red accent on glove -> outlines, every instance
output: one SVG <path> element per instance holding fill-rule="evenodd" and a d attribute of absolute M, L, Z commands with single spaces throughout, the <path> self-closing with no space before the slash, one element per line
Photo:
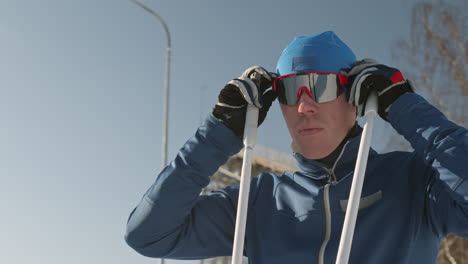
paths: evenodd
<path fill-rule="evenodd" d="M 400 71 L 397 71 L 392 77 L 391 75 L 390 81 L 391 79 L 392 83 L 397 83 L 405 80 L 405 79 Z"/>

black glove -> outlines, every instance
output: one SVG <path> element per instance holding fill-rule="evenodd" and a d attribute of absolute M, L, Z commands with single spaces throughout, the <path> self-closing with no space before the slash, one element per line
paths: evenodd
<path fill-rule="evenodd" d="M 277 76 L 275 73 L 268 72 L 263 68 L 258 66 L 254 66 L 242 72 L 244 73 L 239 78 L 231 80 L 221 91 L 218 97 L 218 102 L 213 111 L 213 115 L 224 122 L 226 126 L 232 130 L 235 134 L 241 138 L 243 137 L 247 106 L 249 104 L 253 104 L 259 108 L 258 126 L 263 122 L 270 107 L 277 96 L 273 90 L 265 91 L 271 86 L 272 82 Z"/>
<path fill-rule="evenodd" d="M 371 91 L 376 91 L 378 98 L 378 112 L 381 118 L 387 121 L 388 110 L 393 102 L 403 94 L 409 92 L 415 92 L 408 80 L 405 80 L 400 71 L 396 69 L 378 63 L 371 59 L 365 59 L 354 63 L 351 69 L 344 69 L 342 73 L 348 76 L 348 80 L 351 86 L 348 102 L 357 106 L 358 115 L 363 116 L 365 112 L 365 107 L 368 96 Z"/>

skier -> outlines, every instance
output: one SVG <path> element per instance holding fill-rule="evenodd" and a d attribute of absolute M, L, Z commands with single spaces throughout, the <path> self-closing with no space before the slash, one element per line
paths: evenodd
<path fill-rule="evenodd" d="M 201 189 L 209 183 L 209 176 L 241 149 L 246 107 L 248 102 L 260 106 L 259 125 L 263 122 L 273 101 L 278 98 L 282 113 L 292 138 L 292 145 L 300 170 L 295 172 L 285 172 L 280 176 L 270 173 L 263 173 L 251 180 L 244 252 L 250 263 L 335 263 L 347 203 L 362 130 L 356 123 L 356 116 L 364 113 L 367 96 L 372 90 L 378 93 L 379 115 L 410 142 L 415 151 L 380 154 L 371 149 L 369 157 L 349 263 L 435 263 L 439 244 L 450 233 L 468 237 L 468 130 L 450 122 L 443 114 L 414 92 L 410 82 L 397 70 L 368 59 L 357 61 L 351 49 L 332 32 L 328 31 L 317 35 L 297 38 L 288 45 L 279 58 L 276 74 L 259 67 L 249 68 L 238 78 L 231 81 L 221 90 L 218 101 L 212 113 L 180 150 L 175 159 L 162 171 L 129 217 L 125 239 L 130 246 L 144 256 L 174 259 L 199 259 L 231 255 L 239 186 L 233 186 L 199 196 Z"/>

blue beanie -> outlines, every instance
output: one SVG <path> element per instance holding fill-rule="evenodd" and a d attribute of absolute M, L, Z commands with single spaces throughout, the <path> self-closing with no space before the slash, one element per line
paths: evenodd
<path fill-rule="evenodd" d="M 332 31 L 327 31 L 320 34 L 308 37 L 302 36 L 297 37 L 285 48 L 280 57 L 277 64 L 277 72 L 280 76 L 294 73 L 307 72 L 325 72 L 340 73 L 340 69 L 345 68 L 350 68 L 352 63 L 356 61 L 356 57 L 350 48 Z"/>

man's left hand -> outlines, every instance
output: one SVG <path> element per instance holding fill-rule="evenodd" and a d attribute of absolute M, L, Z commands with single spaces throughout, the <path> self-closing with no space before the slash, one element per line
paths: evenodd
<path fill-rule="evenodd" d="M 409 92 L 415 92 L 407 79 L 406 81 L 399 70 L 378 63 L 371 59 L 365 59 L 354 63 L 351 69 L 344 69 L 342 73 L 348 76 L 348 80 L 351 86 L 348 102 L 357 106 L 357 111 L 360 116 L 364 116 L 366 103 L 370 92 L 375 91 L 378 97 L 378 113 L 384 120 L 388 121 L 387 117 L 389 109 L 393 102 L 403 94 Z"/>

